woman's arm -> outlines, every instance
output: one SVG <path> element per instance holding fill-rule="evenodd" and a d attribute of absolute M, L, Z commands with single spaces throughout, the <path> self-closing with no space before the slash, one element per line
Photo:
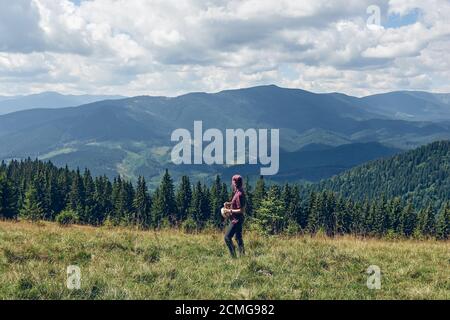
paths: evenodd
<path fill-rule="evenodd" d="M 242 214 L 242 208 L 238 208 L 240 209 L 228 209 L 228 213 L 233 214 Z"/>

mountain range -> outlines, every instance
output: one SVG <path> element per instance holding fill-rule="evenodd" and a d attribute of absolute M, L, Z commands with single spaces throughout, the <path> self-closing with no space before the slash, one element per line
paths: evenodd
<path fill-rule="evenodd" d="M 120 99 L 124 98 L 123 96 L 111 95 L 65 95 L 54 92 L 42 92 L 44 93 L 18 96 L 0 96 L 0 115 L 19 111 L 40 108 L 61 108 L 81 105 L 103 100 Z"/>
<path fill-rule="evenodd" d="M 418 92 L 396 92 L 360 98 L 336 93 L 318 94 L 298 89 L 287 89 L 271 85 L 234 90 L 228 90 L 213 94 L 201 93 L 192 93 L 173 98 L 144 96 L 98 101 L 74 107 L 55 108 L 56 102 L 45 109 L 34 109 L 0 115 L 0 159 L 34 157 L 49 160 L 58 165 L 67 164 L 71 167 L 88 167 L 96 174 L 114 175 L 118 173 L 133 180 L 139 175 L 144 175 L 151 183 L 156 183 L 163 169 L 168 167 L 175 176 L 186 174 L 208 180 L 215 173 L 227 174 L 237 171 L 256 176 L 255 166 L 242 166 L 236 167 L 196 165 L 173 165 L 170 160 L 171 148 L 175 145 L 170 140 L 171 132 L 179 127 L 192 131 L 194 120 L 203 120 L 203 128 L 217 128 L 223 130 L 227 128 L 280 128 L 280 173 L 272 179 L 295 181 L 305 180 L 315 181 L 329 177 L 370 160 L 385 157 L 438 140 L 450 139 L 450 108 L 449 95 Z"/>

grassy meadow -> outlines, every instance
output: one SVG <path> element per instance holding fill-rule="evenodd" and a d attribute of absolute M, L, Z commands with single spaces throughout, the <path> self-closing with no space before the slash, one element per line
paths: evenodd
<path fill-rule="evenodd" d="M 245 236 L 247 255 L 236 260 L 230 258 L 223 242 L 223 235 L 216 232 L 197 234 L 186 234 L 176 230 L 140 231 L 118 228 L 97 228 L 80 226 L 62 227 L 52 223 L 0 222 L 0 299 L 450 299 L 450 242 L 431 241 L 358 239 L 351 237 L 334 238 L 301 236 L 297 237 L 264 237 L 247 232 Z M 66 268 L 71 264 L 81 267 L 81 290 L 69 290 L 66 286 Z M 380 290 L 369 290 L 366 285 L 368 275 L 365 270 L 371 265 L 380 266 L 382 274 Z"/>

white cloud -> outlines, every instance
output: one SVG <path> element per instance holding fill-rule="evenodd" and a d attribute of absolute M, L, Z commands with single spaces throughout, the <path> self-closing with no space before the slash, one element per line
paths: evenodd
<path fill-rule="evenodd" d="M 337 91 L 361 95 L 375 92 L 402 89 L 449 91 L 449 58 L 446 52 L 450 51 L 450 3 L 445 0 L 339 0 L 335 1 L 283 0 L 278 1 L 264 0 L 100 0 L 82 1 L 79 5 L 67 0 L 17 0 L 4 3 L 0 15 L 0 95 L 52 90 L 74 93 L 152 94 L 175 95 L 190 91 L 209 91 L 271 83 L 317 91 Z M 384 22 L 393 14 L 405 17 L 412 12 L 420 12 L 415 21 L 397 28 L 386 27 L 373 30 L 366 27 L 367 14 L 365 9 L 372 4 L 380 5 Z"/>

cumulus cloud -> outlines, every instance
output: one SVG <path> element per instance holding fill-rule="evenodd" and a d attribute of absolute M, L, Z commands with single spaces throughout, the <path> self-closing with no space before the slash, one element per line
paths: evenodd
<path fill-rule="evenodd" d="M 44 49 L 44 40 L 42 31 L 39 25 L 40 17 L 38 9 L 34 3 L 28 0 L 19 0 L 15 1 L 9 1 L 6 3 L 2 3 L 2 8 L 0 11 L 0 51 L 7 52 L 24 52 L 28 53 L 36 50 L 40 50 Z"/>
<path fill-rule="evenodd" d="M 272 83 L 289 87 L 298 87 L 315 91 L 339 91 L 351 94 L 362 95 L 382 91 L 405 89 L 448 91 L 450 36 L 450 4 L 445 0 L 338 0 L 334 1 L 282 0 L 278 1 L 264 0 L 92 0 L 88 1 L 16 0 L 2 4 L 0 15 L 0 94 L 11 94 L 55 90 L 69 93 L 94 93 L 175 95 L 191 91 L 216 91 L 224 89 Z M 369 5 L 379 5 L 384 25 L 377 28 L 368 28 L 366 24 L 368 17 L 366 10 Z M 386 23 L 394 16 L 403 23 Z"/>

